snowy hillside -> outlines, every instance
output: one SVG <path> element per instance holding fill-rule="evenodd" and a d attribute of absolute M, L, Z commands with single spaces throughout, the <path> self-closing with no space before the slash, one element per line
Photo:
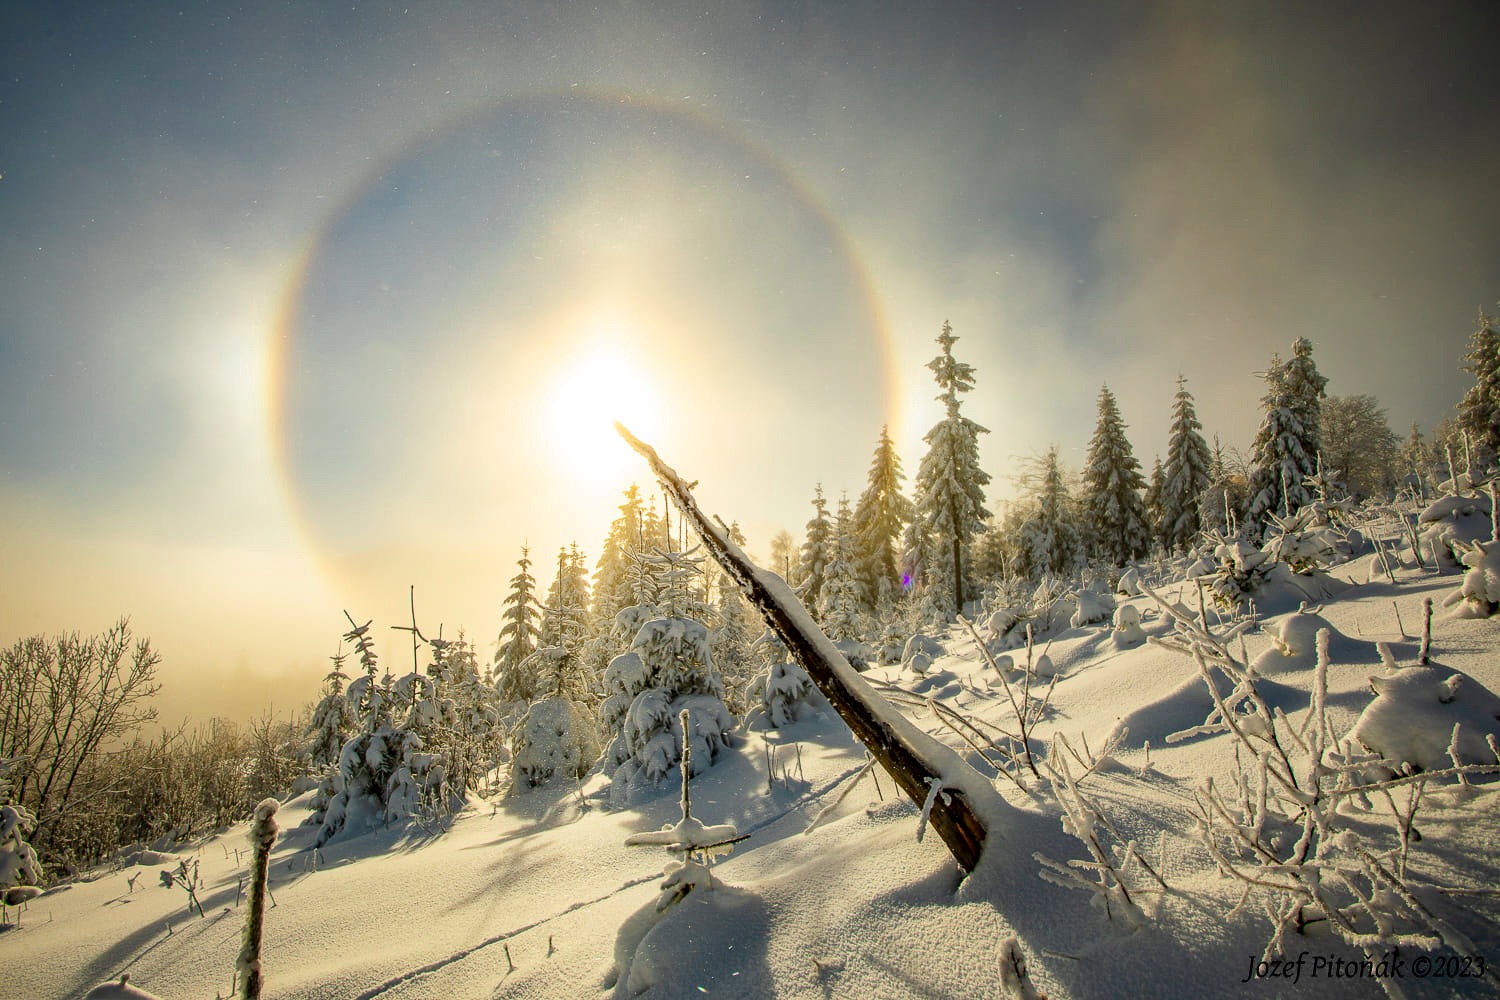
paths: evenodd
<path fill-rule="evenodd" d="M 995 787 L 1016 809 L 990 834 L 980 868 L 964 880 L 937 836 L 918 841 L 919 807 L 897 799 L 887 776 L 858 775 L 867 759 L 842 722 L 825 713 L 767 733 L 748 732 L 691 782 L 693 816 L 750 835 L 712 868 L 714 883 L 657 916 L 658 883 L 672 856 L 659 847 L 625 847 L 627 837 L 679 821 L 677 771 L 637 807 L 608 810 L 608 782 L 598 775 L 468 807 L 446 828 L 377 831 L 312 850 L 316 828 L 302 825 L 311 792 L 284 803 L 272 858 L 264 956 L 267 997 L 623 997 L 639 986 L 644 997 L 994 997 L 1029 988 L 1003 976 L 1003 943 L 1014 936 L 1034 988 L 1049 997 L 1374 996 L 1382 989 L 1357 962 L 1396 961 L 1388 986 L 1416 997 L 1494 993 L 1500 943 L 1493 889 L 1500 884 L 1500 824 L 1492 797 L 1438 776 L 1426 783 L 1410 824 L 1413 782 L 1319 806 L 1335 828 L 1320 888 L 1372 936 L 1365 951 L 1340 941 L 1312 906 L 1286 925 L 1275 981 L 1247 984 L 1275 931 L 1263 889 L 1221 875 L 1193 820 L 1207 779 L 1263 844 L 1286 850 L 1302 830 L 1257 807 L 1260 767 L 1213 718 L 1216 706 L 1193 658 L 1171 648 L 1174 624 L 1151 596 L 1098 595 L 1101 620 L 1058 628 L 1030 654 L 1058 676 L 1031 740 L 1042 779 L 1018 767 L 1019 782 L 996 776 Z M 1387 704 L 1360 723 L 1367 739 L 1443 756 L 1461 720 L 1460 757 L 1499 727 L 1500 633 L 1493 620 L 1454 616 L 1441 605 L 1464 578 L 1400 566 L 1393 584 L 1368 553 L 1333 572 L 1354 585 L 1309 614 L 1268 587 L 1260 621 L 1242 635 L 1256 690 L 1285 732 L 1315 741 L 1322 699 L 1333 738 L 1348 734 L 1372 701 L 1372 675 Z M 240 940 L 249 849 L 243 824 L 201 842 L 123 857 L 118 866 L 35 898 L 0 938 L 0 996 L 72 998 L 119 976 L 163 999 L 228 996 Z M 931 699 L 978 724 L 1012 729 L 1026 680 L 1018 668 L 1000 675 L 967 633 L 953 627 L 911 668 L 892 665 L 866 675 L 908 693 L 894 696 L 926 729 L 985 763 L 914 696 Z M 1345 884 L 1333 873 L 1357 867 L 1360 849 L 1397 877 L 1392 885 Z M 201 918 L 182 887 L 160 875 L 184 862 L 200 876 Z M 1256 865 L 1224 844 L 1223 856 L 1264 882 L 1286 882 L 1289 868 Z M 1435 602 L 1430 667 L 1414 672 L 1427 598 Z M 1199 613 L 1196 586 L 1160 579 L 1161 596 Z M 1327 629 L 1326 700 L 1318 692 L 1318 632 Z M 1024 645 L 990 643 L 1015 669 L 1027 662 Z M 1083 838 L 1090 835 L 1111 863 L 1102 879 Z M 1433 929 L 1462 948 L 1417 946 Z M 1051 680 L 1034 675 L 1028 697 L 1038 704 Z M 1290 742 L 1283 749 L 1299 769 L 1308 755 Z M 1234 631 L 1208 608 L 1215 634 Z M 1255 722 L 1233 698 L 1238 726 Z M 1382 664 L 1382 642 L 1400 670 Z"/>

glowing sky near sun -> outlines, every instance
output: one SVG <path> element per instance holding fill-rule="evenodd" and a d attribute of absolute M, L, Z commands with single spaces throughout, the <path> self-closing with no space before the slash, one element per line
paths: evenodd
<path fill-rule="evenodd" d="M 979 377 L 966 412 L 990 429 L 981 456 L 1002 492 L 1014 458 L 1057 444 L 1076 463 L 1092 429 L 1098 385 L 1111 383 L 1144 464 L 1163 446 L 1177 372 L 1186 374 L 1208 432 L 1243 447 L 1258 421 L 1258 369 L 1306 335 L 1333 393 L 1374 393 L 1398 429 L 1442 418 L 1467 385 L 1456 365 L 1478 307 L 1500 299 L 1500 106 L 1493 99 L 1493 4 L 919 5 L 447 3 L 200 8 L 19 2 L 0 10 L 0 524 L 5 538 L 0 643 L 41 630 L 99 630 L 124 612 L 162 648 L 178 707 L 227 712 L 259 700 L 224 693 L 282 669 L 310 689 L 335 643 L 343 610 L 397 625 L 413 583 L 424 626 L 466 627 L 488 656 L 505 587 L 523 543 L 541 566 L 574 540 L 592 561 L 623 486 L 645 475 L 606 429 L 621 416 L 700 486 L 706 507 L 742 524 L 756 553 L 780 527 L 800 536 L 814 485 L 857 496 L 882 423 L 889 422 L 909 474 L 937 412 L 926 364 L 945 318 Z"/>

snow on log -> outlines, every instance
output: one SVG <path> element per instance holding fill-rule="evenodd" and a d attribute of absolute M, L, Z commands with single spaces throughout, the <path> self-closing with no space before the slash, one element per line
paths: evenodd
<path fill-rule="evenodd" d="M 845 722 L 915 804 L 931 803 L 930 822 L 965 873 L 975 870 L 988 831 L 1010 810 L 989 782 L 953 751 L 912 724 L 864 681 L 812 619 L 797 597 L 778 575 L 757 568 L 731 540 L 721 525 L 711 522 L 699 508 L 687 485 L 652 449 L 617 422 L 616 430 L 647 462 L 684 517 L 690 520 L 709 552 L 758 610 Z"/>

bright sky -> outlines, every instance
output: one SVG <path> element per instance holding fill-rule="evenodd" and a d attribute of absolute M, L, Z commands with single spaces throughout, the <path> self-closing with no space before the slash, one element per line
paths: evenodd
<path fill-rule="evenodd" d="M 881 424 L 889 421 L 909 474 L 937 410 L 926 364 L 945 318 L 979 377 L 965 411 L 990 429 L 981 455 L 1000 486 L 1015 462 L 1056 442 L 1076 464 L 1092 430 L 1099 384 L 1114 388 L 1143 465 L 1164 446 L 1176 373 L 1186 374 L 1208 432 L 1243 447 L 1258 425 L 1259 369 L 1303 335 L 1335 394 L 1375 393 L 1398 429 L 1444 417 L 1468 383 L 1456 366 L 1479 307 L 1500 300 L 1500 103 L 1493 99 L 1494 4 L 990 5 L 832 6 L 820 14 L 797 4 L 326 4 L 294 1 L 227 12 L 216 6 L 6 4 L 0 14 L 0 517 L 5 556 L 0 643 L 39 631 L 101 630 L 123 612 L 162 650 L 172 712 L 250 714 L 263 700 L 248 684 L 287 673 L 286 708 L 311 693 L 349 611 L 387 626 L 403 622 L 411 583 L 424 629 L 465 627 L 489 656 L 508 579 L 524 543 L 543 577 L 559 546 L 576 540 L 592 563 L 623 486 L 645 474 L 606 428 L 623 416 L 764 552 L 778 527 L 801 535 L 814 485 L 858 495 Z"/>

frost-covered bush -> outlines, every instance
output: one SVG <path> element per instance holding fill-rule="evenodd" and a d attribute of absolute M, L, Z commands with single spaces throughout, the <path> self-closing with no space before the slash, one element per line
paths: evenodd
<path fill-rule="evenodd" d="M 1283 563 L 1296 573 L 1308 573 L 1326 568 L 1350 555 L 1350 547 L 1345 537 L 1326 519 L 1325 512 L 1318 504 L 1309 504 L 1290 517 L 1284 518 L 1269 514 L 1271 523 L 1262 550 L 1271 560 Z"/>
<path fill-rule="evenodd" d="M 1221 540 L 1213 549 L 1215 570 L 1207 582 L 1207 589 L 1218 606 L 1227 610 L 1238 608 L 1241 602 L 1254 595 L 1260 588 L 1273 564 L 1268 554 L 1244 539 Z"/>
<path fill-rule="evenodd" d="M 981 620 L 979 627 L 982 636 L 987 645 L 997 648 L 1012 648 L 1006 644 L 1013 632 L 1023 619 L 1015 608 L 1003 607 L 984 616 Z M 1020 631 L 1024 636 L 1024 627 Z"/>
<path fill-rule="evenodd" d="M 601 708 L 601 721 L 610 738 L 603 757 L 604 772 L 612 778 L 611 801 L 619 805 L 657 785 L 678 762 L 682 735 L 675 722 L 684 708 L 691 714 L 695 766 L 708 766 L 728 744 L 734 721 L 723 701 L 722 681 L 712 664 L 708 629 L 701 622 L 684 618 L 655 618 L 641 625 L 629 649 L 612 660 L 604 675 L 607 696 Z"/>
<path fill-rule="evenodd" d="M 900 661 L 909 633 L 900 619 L 894 615 L 889 615 L 880 627 L 879 637 L 876 647 L 876 664 L 887 665 Z"/>
<path fill-rule="evenodd" d="M 1417 516 L 1422 547 L 1444 571 L 1458 571 L 1462 566 L 1462 556 L 1472 542 L 1491 538 L 1492 532 L 1490 498 L 1483 496 L 1447 495 L 1433 502 Z"/>
<path fill-rule="evenodd" d="M 1122 649 L 1133 648 L 1144 643 L 1148 637 L 1141 626 L 1141 617 L 1139 609 L 1134 604 L 1122 604 L 1116 608 L 1113 616 L 1111 638 L 1116 647 Z"/>
<path fill-rule="evenodd" d="M 1091 589 L 1080 589 L 1074 596 L 1075 608 L 1069 619 L 1070 627 L 1077 628 L 1087 625 L 1108 621 L 1114 608 L 1114 601 L 1109 595 L 1099 593 Z"/>
<path fill-rule="evenodd" d="M 578 703 L 561 696 L 553 696 L 531 704 L 517 728 L 511 765 L 511 792 L 519 792 L 545 784 L 555 777 L 579 779 L 589 770 L 601 753 L 593 717 Z"/>
<path fill-rule="evenodd" d="M 1218 569 L 1218 565 L 1209 553 L 1196 553 L 1187 563 L 1183 570 L 1183 579 L 1194 580 L 1212 576 Z"/>
<path fill-rule="evenodd" d="M 1453 617 L 1486 618 L 1495 615 L 1500 608 L 1500 542 L 1492 541 L 1487 543 L 1474 541 L 1459 549 L 1459 560 L 1466 569 L 1463 583 L 1444 600 L 1444 606 L 1457 606 Z"/>
<path fill-rule="evenodd" d="M 1228 539 L 1210 535 L 1216 567 L 1212 574 L 1202 579 L 1215 604 L 1224 611 L 1237 611 L 1245 602 L 1253 600 L 1264 605 L 1263 594 L 1272 601 L 1322 600 L 1339 592 L 1345 585 L 1329 576 L 1323 568 L 1348 555 L 1348 544 L 1334 527 L 1316 524 L 1315 507 L 1306 507 L 1290 518 L 1268 515 L 1273 529 L 1262 547 L 1258 548 L 1243 538 Z"/>
<path fill-rule="evenodd" d="M 1162 644 L 1192 656 L 1217 708 L 1193 734 L 1221 733 L 1235 756 L 1228 786 L 1209 776 L 1195 793 L 1195 820 L 1200 841 L 1223 876 L 1239 880 L 1245 893 L 1235 910 L 1252 906 L 1269 917 L 1272 932 L 1260 959 L 1268 960 L 1298 947 L 1287 939 L 1315 920 L 1336 938 L 1371 958 L 1396 946 L 1429 952 L 1446 947 L 1464 956 L 1478 953 L 1456 924 L 1421 901 L 1442 895 L 1424 863 L 1408 864 L 1417 842 L 1417 810 L 1437 797 L 1421 794 L 1428 785 L 1500 770 L 1493 755 L 1428 772 L 1412 774 L 1395 761 L 1359 752 L 1335 731 L 1328 710 L 1327 685 L 1331 631 L 1319 631 L 1309 710 L 1298 721 L 1270 708 L 1259 692 L 1254 671 L 1228 648 L 1226 637 L 1214 635 L 1187 610 L 1162 603 L 1175 622 L 1176 633 Z M 1413 728 L 1399 722 L 1409 705 L 1442 705 L 1442 684 L 1399 670 L 1385 680 L 1389 694 L 1409 687 L 1422 691 L 1418 698 L 1398 696 L 1376 711 L 1409 736 Z M 1361 720 L 1360 728 L 1369 736 L 1385 726 Z M 1229 691 L 1221 691 L 1219 678 L 1227 679 Z M 1417 667 L 1426 676 L 1437 672 Z"/>

